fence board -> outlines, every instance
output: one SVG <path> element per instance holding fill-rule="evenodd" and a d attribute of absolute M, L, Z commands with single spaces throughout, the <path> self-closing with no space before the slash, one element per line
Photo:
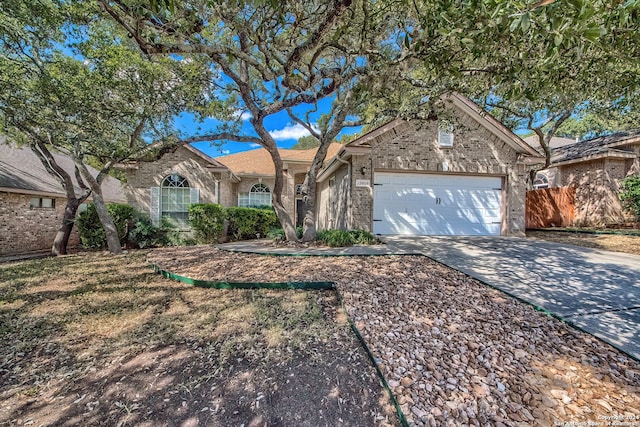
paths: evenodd
<path fill-rule="evenodd" d="M 560 187 L 558 188 L 552 188 L 532 190 L 526 193 L 526 228 L 568 227 L 572 225 L 574 219 L 575 201 L 575 188 L 571 187 Z"/>

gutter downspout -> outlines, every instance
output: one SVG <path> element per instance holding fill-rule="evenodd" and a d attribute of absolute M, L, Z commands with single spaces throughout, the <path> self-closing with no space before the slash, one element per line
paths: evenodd
<path fill-rule="evenodd" d="M 342 159 L 338 156 L 335 156 L 336 160 L 343 164 L 346 164 L 348 167 L 348 178 L 349 176 L 348 185 L 347 203 L 348 215 L 348 228 L 351 228 L 352 223 L 351 222 L 351 203 L 352 181 L 352 162 L 347 161 Z"/>

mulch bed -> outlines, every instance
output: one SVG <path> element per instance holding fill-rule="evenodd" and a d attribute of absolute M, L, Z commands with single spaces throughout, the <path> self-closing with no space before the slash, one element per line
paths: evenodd
<path fill-rule="evenodd" d="M 174 273 L 203 280 L 266 282 L 299 281 L 335 281 L 350 317 L 354 320 L 377 360 L 410 423 L 416 425 L 492 425 L 501 426 L 532 425 L 551 426 L 574 422 L 600 422 L 606 417 L 621 416 L 640 425 L 640 364 L 610 346 L 587 334 L 574 329 L 462 274 L 420 256 L 346 257 L 277 257 L 223 252 L 212 247 L 200 247 L 156 250 L 150 253 L 148 260 Z"/>

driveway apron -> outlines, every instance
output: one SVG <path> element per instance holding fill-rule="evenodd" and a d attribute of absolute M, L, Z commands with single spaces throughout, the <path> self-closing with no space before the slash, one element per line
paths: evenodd
<path fill-rule="evenodd" d="M 530 239 L 510 237 L 422 237 L 388 236 L 383 239 L 399 251 L 420 253 L 539 307 L 596 336 L 640 360 L 640 256 L 603 251 Z"/>

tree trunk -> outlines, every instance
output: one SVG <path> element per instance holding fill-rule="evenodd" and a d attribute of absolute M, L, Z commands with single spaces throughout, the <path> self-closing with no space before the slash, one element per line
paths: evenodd
<path fill-rule="evenodd" d="M 117 230 L 112 218 L 108 211 L 102 195 L 94 191 L 93 194 L 93 201 L 99 218 L 103 226 L 105 233 L 109 251 L 115 254 L 122 254 L 122 249 Z"/>
<path fill-rule="evenodd" d="M 307 188 L 307 193 L 303 199 L 304 214 L 303 225 L 303 231 L 302 242 L 310 242 L 315 240 L 317 231 L 316 222 L 315 206 L 316 198 L 316 176 L 312 177 L 308 175 L 305 181 L 308 181 Z"/>
<path fill-rule="evenodd" d="M 105 166 L 105 168 L 99 173 L 97 177 L 93 177 L 89 172 L 86 166 L 81 159 L 73 155 L 73 160 L 83 179 L 89 186 L 93 195 L 93 200 L 96 211 L 104 230 L 109 251 L 115 254 L 122 254 L 122 248 L 117 231 L 117 229 L 107 209 L 102 193 L 101 184 L 109 168 Z"/>
<path fill-rule="evenodd" d="M 298 241 L 296 230 L 292 220 L 282 202 L 282 193 L 284 186 L 284 182 L 283 163 L 279 153 L 275 142 L 264 126 L 262 121 L 255 117 L 251 120 L 254 128 L 263 142 L 263 146 L 270 154 L 274 164 L 275 176 L 275 181 L 272 196 L 272 205 L 275 211 L 276 215 L 282 226 L 286 240 L 295 242 Z"/>
<path fill-rule="evenodd" d="M 81 202 L 76 198 L 68 196 L 61 225 L 57 232 L 53 242 L 52 251 L 53 255 L 66 255 L 68 242 L 72 231 L 77 210 Z"/>

